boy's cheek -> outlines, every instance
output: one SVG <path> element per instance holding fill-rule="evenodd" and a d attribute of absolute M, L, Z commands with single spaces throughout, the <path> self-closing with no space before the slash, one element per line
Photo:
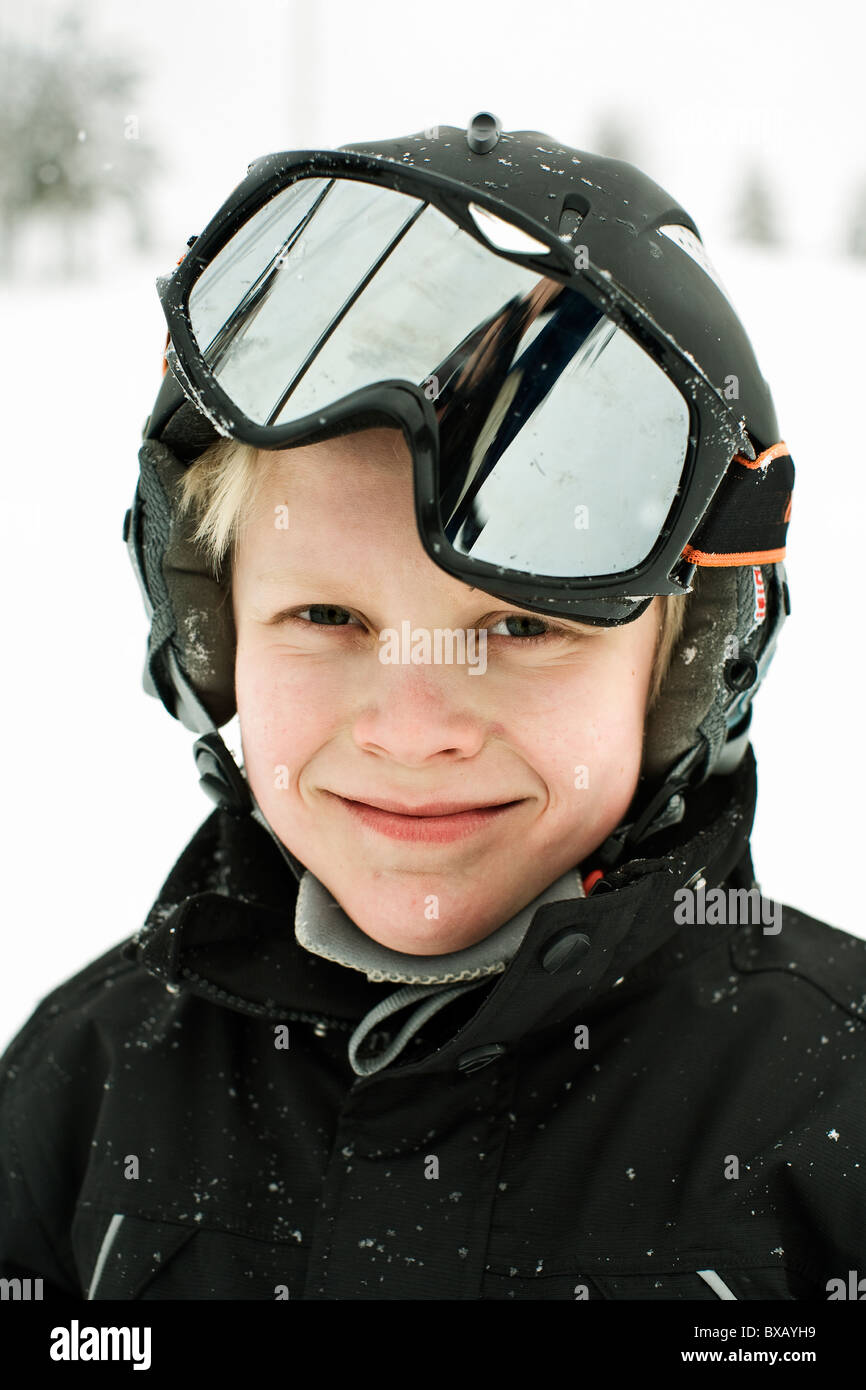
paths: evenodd
<path fill-rule="evenodd" d="M 235 692 L 239 718 L 251 737 L 285 738 L 316 699 L 315 681 L 310 682 L 310 673 L 305 671 L 302 663 L 292 663 L 282 654 L 270 648 L 250 645 L 238 649 L 235 670 Z"/>
<path fill-rule="evenodd" d="M 240 653 L 236 667 L 235 690 L 238 716 L 246 772 L 257 800 L 263 805 L 270 785 L 274 784 L 277 776 L 277 765 L 287 761 L 290 723 L 284 701 L 279 698 L 278 693 L 263 664 L 250 659 L 241 659 Z"/>
<path fill-rule="evenodd" d="M 287 811 L 291 802 L 298 794 L 298 783 L 307 771 L 315 782 L 315 760 L 317 752 L 331 743 L 336 725 L 332 702 L 313 686 L 296 679 L 290 682 L 274 672 L 267 661 L 239 663 L 236 670 L 236 698 L 245 770 L 256 799 L 263 808 L 277 818 Z"/>

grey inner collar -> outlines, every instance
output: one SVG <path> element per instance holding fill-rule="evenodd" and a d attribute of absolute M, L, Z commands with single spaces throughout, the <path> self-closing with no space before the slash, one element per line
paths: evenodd
<path fill-rule="evenodd" d="M 300 879 L 295 910 L 295 933 L 297 941 L 311 953 L 365 973 L 370 981 L 418 985 L 453 983 L 478 979 L 503 971 L 516 953 L 538 908 L 546 903 L 585 897 L 579 868 L 571 868 L 501 926 L 479 942 L 460 950 L 442 955 L 422 956 L 395 951 L 373 940 L 354 923 L 323 884 L 307 868 Z"/>

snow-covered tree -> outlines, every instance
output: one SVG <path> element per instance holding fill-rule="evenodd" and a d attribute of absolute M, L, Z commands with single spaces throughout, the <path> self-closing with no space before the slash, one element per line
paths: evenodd
<path fill-rule="evenodd" d="M 763 245 L 778 245 L 780 241 L 772 194 L 765 176 L 758 166 L 752 166 L 746 175 L 735 204 L 733 233 L 741 240 Z"/>
<path fill-rule="evenodd" d="M 621 112 L 609 111 L 600 116 L 596 123 L 592 142 L 584 147 L 603 156 L 638 164 L 640 160 L 638 145 L 629 119 Z"/>
<path fill-rule="evenodd" d="M 849 255 L 858 258 L 866 258 L 866 177 L 859 182 L 851 202 L 850 220 L 848 228 L 846 249 Z"/>
<path fill-rule="evenodd" d="M 35 216 L 57 227 L 59 265 L 70 275 L 78 271 L 77 234 L 96 213 L 112 202 L 121 204 L 127 211 L 131 238 L 139 250 L 148 244 L 146 187 L 157 165 L 155 153 L 141 136 L 134 98 L 140 74 L 126 57 L 100 52 L 78 14 L 68 13 L 59 19 L 50 37 L 38 45 L 0 37 L 0 272 L 12 272 L 19 234 Z"/>

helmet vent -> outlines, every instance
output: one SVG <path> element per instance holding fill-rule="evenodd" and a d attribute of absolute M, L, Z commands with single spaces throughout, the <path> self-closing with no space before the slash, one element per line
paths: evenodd
<path fill-rule="evenodd" d="M 572 209 L 565 209 L 562 214 L 559 223 L 559 235 L 562 240 L 568 242 L 573 240 L 584 219 L 585 213 Z"/>

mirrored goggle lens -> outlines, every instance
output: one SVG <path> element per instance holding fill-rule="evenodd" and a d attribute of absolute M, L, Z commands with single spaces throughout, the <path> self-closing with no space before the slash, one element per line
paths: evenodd
<path fill-rule="evenodd" d="M 397 379 L 420 387 L 435 406 L 440 442 L 439 506 L 442 528 L 456 552 L 506 569 L 551 577 L 598 577 L 621 573 L 641 564 L 656 543 L 680 483 L 688 445 L 689 409 L 680 391 L 643 348 L 580 292 L 493 253 L 432 206 L 415 197 L 356 179 L 315 177 L 296 180 L 253 215 L 209 264 L 191 289 L 188 312 L 196 345 L 218 383 L 244 415 L 258 426 L 283 426 L 322 410 L 361 388 Z"/>

